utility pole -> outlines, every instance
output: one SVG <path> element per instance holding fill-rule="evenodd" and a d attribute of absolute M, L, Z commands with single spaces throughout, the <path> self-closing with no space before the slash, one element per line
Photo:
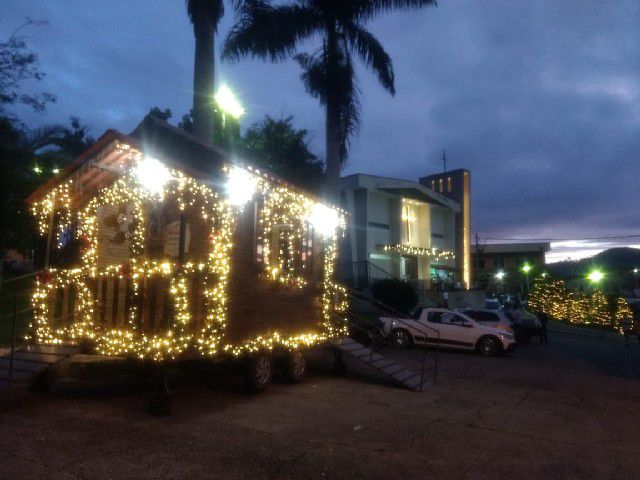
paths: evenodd
<path fill-rule="evenodd" d="M 443 149 L 442 152 L 443 170 L 443 174 L 447 172 L 447 161 L 445 149 Z"/>

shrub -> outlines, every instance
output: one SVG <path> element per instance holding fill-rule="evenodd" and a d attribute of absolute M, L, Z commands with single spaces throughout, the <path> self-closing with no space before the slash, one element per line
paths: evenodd
<path fill-rule="evenodd" d="M 372 286 L 372 294 L 374 299 L 394 309 L 406 314 L 409 314 L 416 305 L 418 300 L 417 293 L 411 284 L 397 279 L 381 279 L 375 281 Z"/>

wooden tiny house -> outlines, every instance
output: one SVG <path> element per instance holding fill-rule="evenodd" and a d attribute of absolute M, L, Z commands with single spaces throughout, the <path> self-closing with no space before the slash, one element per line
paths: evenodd
<path fill-rule="evenodd" d="M 338 337 L 345 332 L 343 313 L 346 304 L 344 289 L 333 281 L 337 236 L 344 222 L 342 213 L 306 193 L 248 165 L 239 165 L 225 152 L 207 145 L 154 117 L 148 116 L 129 137 L 110 130 L 89 150 L 30 197 L 40 232 L 47 241 L 46 266 L 36 282 L 32 340 L 47 344 L 89 342 L 102 354 L 161 360 L 197 356 L 238 356 L 256 351 L 291 350 Z"/>

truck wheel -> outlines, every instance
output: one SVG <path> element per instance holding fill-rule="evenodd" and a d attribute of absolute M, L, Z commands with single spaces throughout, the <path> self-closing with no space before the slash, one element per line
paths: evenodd
<path fill-rule="evenodd" d="M 411 342 L 411 338 L 409 332 L 403 329 L 396 329 L 391 332 L 391 342 L 392 346 L 398 349 L 403 349 L 408 347 Z"/>
<path fill-rule="evenodd" d="M 289 352 L 283 357 L 282 369 L 285 380 L 289 383 L 296 383 L 301 381 L 306 371 L 306 365 L 305 358 L 302 352 L 294 350 L 294 351 Z"/>
<path fill-rule="evenodd" d="M 485 336 L 480 339 L 478 343 L 477 348 L 478 352 L 484 356 L 496 356 L 502 353 L 502 347 L 500 343 L 495 337 Z"/>
<path fill-rule="evenodd" d="M 259 393 L 266 389 L 271 380 L 273 367 L 271 355 L 261 354 L 248 358 L 245 365 L 244 380 L 245 384 L 248 390 L 253 393 Z"/>

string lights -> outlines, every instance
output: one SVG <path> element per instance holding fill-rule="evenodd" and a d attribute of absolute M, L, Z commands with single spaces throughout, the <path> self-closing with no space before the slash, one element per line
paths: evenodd
<path fill-rule="evenodd" d="M 387 245 L 383 246 L 383 251 L 388 252 L 394 252 L 402 254 L 421 256 L 426 256 L 437 261 L 453 259 L 454 257 L 454 252 L 443 250 L 436 248 L 423 248 L 400 244 L 395 245 Z"/>
<path fill-rule="evenodd" d="M 347 291 L 333 281 L 337 246 L 336 230 L 345 226 L 344 212 L 321 205 L 310 197 L 285 186 L 269 176 L 254 169 L 224 168 L 230 189 L 251 187 L 251 195 L 225 192 L 220 196 L 207 185 L 176 170 L 168 169 L 156 160 L 145 158 L 133 149 L 121 147 L 121 151 L 129 151 L 137 162 L 110 185 L 102 189 L 78 211 L 76 235 L 83 240 L 80 267 L 71 269 L 49 269 L 37 279 L 33 299 L 35 313 L 31 337 L 38 342 L 54 344 L 70 341 L 91 340 L 100 354 L 125 355 L 158 360 L 176 357 L 190 348 L 205 356 L 222 353 L 236 355 L 261 349 L 294 348 L 309 346 L 346 333 Z M 316 289 L 307 281 L 314 250 L 324 252 L 321 292 L 322 330 L 286 336 L 276 331 L 235 345 L 226 340 L 228 283 L 233 267 L 230 260 L 233 247 L 232 236 L 239 217 L 244 214 L 243 205 L 254 197 L 259 208 L 257 240 L 263 277 L 287 287 Z M 202 261 L 181 263 L 172 257 L 152 259 L 146 250 L 150 213 L 159 203 L 176 205 L 179 213 L 198 211 L 209 232 L 208 254 Z M 53 214 L 58 219 L 58 233 L 72 224 L 72 179 L 51 190 L 33 206 L 40 234 L 46 234 Z M 103 264 L 101 240 L 99 218 L 105 207 L 120 209 L 117 218 L 122 244 L 128 247 L 127 259 L 123 263 Z M 170 311 L 167 322 L 160 328 L 147 326 L 143 317 L 150 284 L 164 285 Z M 123 322 L 105 321 L 98 314 L 100 303 L 99 291 L 106 283 L 126 297 L 119 303 L 126 306 Z M 76 291 L 72 323 L 58 327 L 54 318 L 56 295 L 64 288 Z M 199 295 L 204 299 L 204 320 L 199 328 L 195 327 L 194 298 Z"/>
<path fill-rule="evenodd" d="M 546 276 L 540 276 L 534 280 L 533 286 L 528 299 L 529 308 L 534 311 L 543 314 L 557 320 L 564 320 L 577 325 L 590 325 L 618 329 L 622 318 L 632 317 L 632 312 L 624 298 L 617 298 L 615 305 L 610 305 L 604 293 L 598 289 L 589 294 L 579 291 L 569 292 L 566 288 L 564 281 L 550 278 Z"/>

